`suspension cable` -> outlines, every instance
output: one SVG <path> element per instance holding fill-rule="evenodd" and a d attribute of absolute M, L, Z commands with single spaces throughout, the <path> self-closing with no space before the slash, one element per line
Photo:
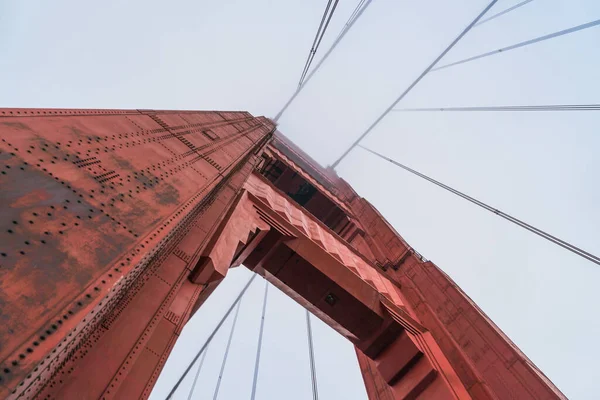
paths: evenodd
<path fill-rule="evenodd" d="M 316 45 L 315 52 L 315 54 L 317 50 L 320 45 L 326 31 L 337 6 L 339 0 L 335 0 L 331 13 L 329 15 L 322 32 Z"/>
<path fill-rule="evenodd" d="M 556 32 L 518 43 L 513 45 L 498 49 L 461 60 L 440 66 L 432 69 L 431 71 L 436 71 L 472 61 L 519 48 L 565 35 L 600 25 L 600 19 L 594 21 Z"/>
<path fill-rule="evenodd" d="M 303 70 L 298 86 L 301 86 L 304 77 L 314 54 L 316 52 L 315 48 L 324 23 L 326 19 L 329 9 L 333 0 L 328 0 L 325 11 L 324 12 L 319 26 L 317 31 L 312 45 Z"/>
<path fill-rule="evenodd" d="M 309 358 L 311 373 L 311 380 L 312 386 L 313 400 L 318 400 L 318 391 L 317 380 L 315 359 L 314 354 L 314 350 L 312 330 L 309 310 L 307 308 L 306 311 L 307 335 L 308 340 Z"/>
<path fill-rule="evenodd" d="M 338 35 L 336 39 L 340 37 L 342 34 L 349 26 L 354 20 L 358 13 L 360 11 L 364 4 L 366 0 L 360 0 L 356 7 L 348 19 L 346 23 Z"/>
<path fill-rule="evenodd" d="M 231 328 L 226 347 L 218 378 L 213 397 L 213 400 L 217 400 L 219 391 L 228 356 L 231 344 L 238 318 L 241 301 L 237 303 L 236 310 Z"/>
<path fill-rule="evenodd" d="M 596 111 L 600 110 L 600 104 L 584 104 L 580 105 L 531 105 L 509 106 L 492 106 L 470 107 L 447 107 L 425 108 L 413 108 L 393 109 L 394 112 L 421 112 L 460 111 L 486 111 L 484 112 L 493 111 Z"/>
<path fill-rule="evenodd" d="M 235 300 L 225 314 L 196 355 L 185 370 L 169 393 L 166 398 L 167 400 L 171 398 L 182 382 L 183 380 L 202 353 L 207 347 L 210 343 L 220 328 L 226 320 L 236 306 L 238 304 L 256 276 L 254 273 L 238 295 Z"/>
<path fill-rule="evenodd" d="M 188 400 L 191 400 L 193 394 L 195 390 L 195 386 L 196 386 L 199 375 L 204 362 L 210 346 L 206 346 L 208 347 L 203 351 L 194 380 L 189 392 L 188 396 Z"/>
<path fill-rule="evenodd" d="M 253 382 L 251 396 L 251 400 L 255 399 L 259 369 L 261 352 L 264 327 L 266 309 L 268 292 L 269 283 L 265 279 L 265 286 L 263 302 L 261 320 L 259 332 L 258 343 L 255 364 Z"/>
<path fill-rule="evenodd" d="M 298 87 L 302 86 L 305 77 L 308 71 L 322 40 L 337 6 L 339 0 L 335 0 L 335 3 L 334 3 L 330 13 L 329 12 L 330 7 L 333 0 L 329 0 L 327 4 L 326 8 L 321 21 L 305 64 L 301 77 L 299 81 Z"/>
<path fill-rule="evenodd" d="M 476 24 L 473 26 L 475 27 L 479 26 L 506 14 L 527 4 L 533 1 L 534 0 L 526 0 L 507 9 L 497 13 L 487 18 L 481 20 Z"/>
<path fill-rule="evenodd" d="M 429 72 L 472 28 L 493 6 L 498 0 L 492 0 L 488 5 L 454 40 L 417 78 L 381 115 L 370 125 L 367 129 L 332 165 L 333 169 L 349 154 L 351 150 L 359 144 L 379 123 L 422 79 Z"/>
<path fill-rule="evenodd" d="M 370 4 L 372 0 L 366 0 L 363 4 L 362 8 L 357 12 L 353 19 L 346 24 L 338 37 L 310 73 L 308 73 L 301 86 L 299 86 L 293 94 L 273 119 L 276 123 L 290 105 L 315 74 L 337 46 L 364 12 Z"/>
<path fill-rule="evenodd" d="M 405 170 L 430 182 L 491 212 L 539 236 L 572 252 L 600 266 L 600 257 L 596 256 L 577 247 L 567 242 L 549 234 L 508 214 L 505 213 L 461 192 L 431 178 L 415 170 L 408 167 L 366 147 L 358 145 L 363 149 Z"/>

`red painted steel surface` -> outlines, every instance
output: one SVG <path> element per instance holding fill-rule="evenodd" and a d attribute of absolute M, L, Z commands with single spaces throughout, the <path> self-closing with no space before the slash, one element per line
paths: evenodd
<path fill-rule="evenodd" d="M 439 268 L 416 253 L 368 202 L 330 169 L 324 169 L 279 133 L 273 137 L 273 122 L 241 112 L 126 110 L 48 110 L 2 109 L 0 117 L 0 397 L 63 399 L 96 398 L 147 398 L 183 326 L 233 266 L 243 264 L 261 274 L 354 343 L 370 399 L 448 399 L 565 398 L 514 345 Z"/>
<path fill-rule="evenodd" d="M 280 134 L 273 142 L 270 156 L 280 159 L 302 174 L 310 174 L 312 181 L 325 188 L 330 197 L 349 206 L 357 226 L 356 231 L 343 231 L 341 237 L 378 267 L 378 271 L 397 287 L 403 303 L 398 305 L 426 328 L 429 339 L 436 342 L 471 397 L 476 399 L 511 398 L 566 398 L 472 301 L 455 283 L 434 264 L 427 261 L 409 246 L 369 202 L 357 195 L 347 183 L 340 178 L 330 169 L 324 169 Z M 399 398 L 375 368 L 376 362 L 364 357 L 359 358 L 368 393 L 371 399 Z M 422 395 L 429 398 L 439 398 L 426 395 L 426 390 Z"/>
<path fill-rule="evenodd" d="M 163 362 L 203 288 L 186 280 L 203 242 L 258 160 L 253 151 L 260 149 L 274 127 L 271 122 L 242 112 L 179 112 L 143 110 L 0 110 L 0 321 L 0 398 L 15 391 L 13 397 L 30 398 L 38 391 L 53 398 L 111 397 L 118 392 L 148 394 Z M 135 378 L 119 379 L 124 374 Z"/>
<path fill-rule="evenodd" d="M 268 221 L 272 230 L 278 231 L 281 239 L 273 248 L 272 253 L 263 255 L 257 265 L 256 260 L 246 261 L 247 266 L 262 273 L 273 283 L 345 336 L 367 355 L 375 360 L 379 369 L 392 372 L 387 382 L 399 392 L 418 393 L 433 385 L 438 386 L 436 398 L 469 398 L 466 391 L 441 351 L 425 329 L 405 311 L 399 291 L 386 277 L 377 272 L 376 267 L 351 247 L 347 246 L 342 239 L 328 231 L 326 226 L 311 215 L 301 211 L 301 207 L 293 204 L 263 178 L 252 174 L 245 185 L 261 220 Z M 397 354 L 413 354 L 413 359 L 403 363 Z M 415 377 L 415 371 L 425 372 L 422 378 Z M 328 302 L 328 296 L 333 296 L 335 304 Z"/>

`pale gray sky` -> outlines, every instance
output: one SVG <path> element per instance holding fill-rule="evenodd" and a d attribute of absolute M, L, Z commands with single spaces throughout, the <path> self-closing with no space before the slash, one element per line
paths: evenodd
<path fill-rule="evenodd" d="M 271 285 L 269 289 L 256 399 L 261 400 L 279 399 L 304 400 L 312 398 L 305 311 L 301 306 Z M 204 343 L 252 274 L 248 269 L 241 267 L 231 271 L 227 278 L 207 301 L 185 328 L 172 353 L 151 396 L 151 400 L 164 399 L 182 373 Z M 252 385 L 265 281 L 257 276 L 243 299 L 219 392 L 218 399 L 230 400 L 249 399 Z M 366 393 L 352 345 L 319 319 L 312 317 L 312 322 L 318 385 L 320 399 L 367 400 Z M 211 343 L 196 386 L 193 399 L 212 399 L 231 327 L 235 309 Z M 197 368 L 197 363 L 175 394 L 174 399 L 187 399 Z"/>
<path fill-rule="evenodd" d="M 193 109 L 238 109 L 273 117 L 295 87 L 325 3 L 315 0 L 129 1 L 101 2 L 0 0 L 0 106 Z M 409 243 L 444 269 L 571 399 L 594 399 L 600 391 L 598 306 L 600 302 L 600 268 L 357 149 L 340 165 L 339 174 L 378 207 Z M 600 116 L 596 112 L 560 113 L 447 113 L 391 114 L 372 133 L 364 144 L 595 253 L 600 253 L 600 156 Z M 352 142 L 488 2 L 484 0 L 469 0 L 460 2 L 376 0 L 281 120 L 279 129 L 324 165 L 329 164 Z M 407 107 L 573 103 L 597 103 L 600 90 L 600 26 L 588 30 L 427 75 L 401 104 Z M 600 2 L 593 0 L 538 0 L 474 30 L 444 59 L 449 62 L 600 18 Z M 258 393 L 260 399 L 280 398 L 281 393 L 295 393 L 303 400 L 310 389 L 302 311 L 282 296 L 272 298 L 264 340 L 273 348 L 265 351 L 264 377 L 271 377 L 267 394 L 263 380 Z M 332 373 L 320 386 L 332 385 L 324 399 L 352 398 L 335 390 L 360 381 L 351 347 L 322 326 L 316 333 L 319 374 Z M 240 325 L 231 353 L 248 355 L 225 373 L 250 383 L 262 288 L 258 284 L 244 306 L 253 310 Z M 173 356 L 183 361 L 213 324 L 196 319 L 185 333 L 189 338 Z M 359 0 L 341 1 L 322 48 L 327 48 Z M 207 321 L 216 321 L 236 292 L 223 287 L 222 302 L 200 312 Z M 166 368 L 155 391 L 167 390 L 175 368 Z M 237 399 L 234 389 L 224 381 L 221 400 Z M 500 0 L 494 10 L 506 9 L 520 1 Z M 219 361 L 208 358 L 204 368 L 218 371 Z M 288 347 L 280 345 L 283 338 L 297 345 Z M 327 368 L 321 363 L 347 360 Z M 305 381 L 286 380 L 294 374 Z"/>

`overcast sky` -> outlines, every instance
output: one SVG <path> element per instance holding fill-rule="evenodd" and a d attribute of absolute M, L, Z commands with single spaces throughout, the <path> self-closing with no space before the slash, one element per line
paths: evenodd
<path fill-rule="evenodd" d="M 65 107 L 247 110 L 256 115 L 274 116 L 295 88 L 326 1 L 322 0 L 116 1 L 89 2 L 0 0 L 0 107 Z M 599 347 L 600 323 L 598 319 L 600 268 L 357 149 L 337 169 L 362 195 L 375 204 L 411 245 L 444 269 L 571 399 L 594 399 L 600 391 Z M 389 115 L 366 140 L 364 144 L 596 254 L 600 253 L 600 132 L 600 116 L 595 112 L 564 112 L 556 113 L 397 113 Z M 376 0 L 280 121 L 279 129 L 324 165 L 330 164 L 487 4 L 487 0 L 445 1 Z M 595 28 L 430 74 L 400 104 L 406 107 L 598 103 L 600 90 L 600 27 Z M 310 392 L 303 311 L 273 289 L 267 315 L 264 360 L 257 398 L 262 399 L 290 398 L 307 399 Z M 600 4 L 597 0 L 536 0 L 520 9 L 472 30 L 444 60 L 449 62 L 598 19 Z M 351 347 L 320 323 L 316 328 L 317 364 L 324 399 L 365 399 Z M 245 302 L 219 400 L 245 398 L 249 392 L 263 285 L 256 281 Z M 156 398 L 167 391 L 183 361 L 190 358 L 249 275 L 240 270 L 219 290 L 185 332 L 155 390 Z M 204 367 L 202 393 L 212 393 L 223 347 L 228 332 L 219 334 Z M 322 49 L 331 43 L 358 2 L 342 0 Z M 493 10 L 500 11 L 521 1 L 500 0 Z"/>

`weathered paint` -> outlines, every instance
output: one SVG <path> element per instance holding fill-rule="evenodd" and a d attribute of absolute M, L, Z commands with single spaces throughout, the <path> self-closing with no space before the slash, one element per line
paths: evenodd
<path fill-rule="evenodd" d="M 147 398 L 183 326 L 233 266 L 243 264 L 264 276 L 355 344 L 370 399 L 426 399 L 565 398 L 560 392 L 437 266 L 418 255 L 372 206 L 331 170 L 322 168 L 280 133 L 272 137 L 274 123 L 243 112 L 128 110 L 86 110 L 0 109 L 0 397 L 64 399 L 95 398 Z M 302 206 L 287 195 L 310 187 L 315 195 Z M 268 172 L 273 165 L 286 170 Z"/>

